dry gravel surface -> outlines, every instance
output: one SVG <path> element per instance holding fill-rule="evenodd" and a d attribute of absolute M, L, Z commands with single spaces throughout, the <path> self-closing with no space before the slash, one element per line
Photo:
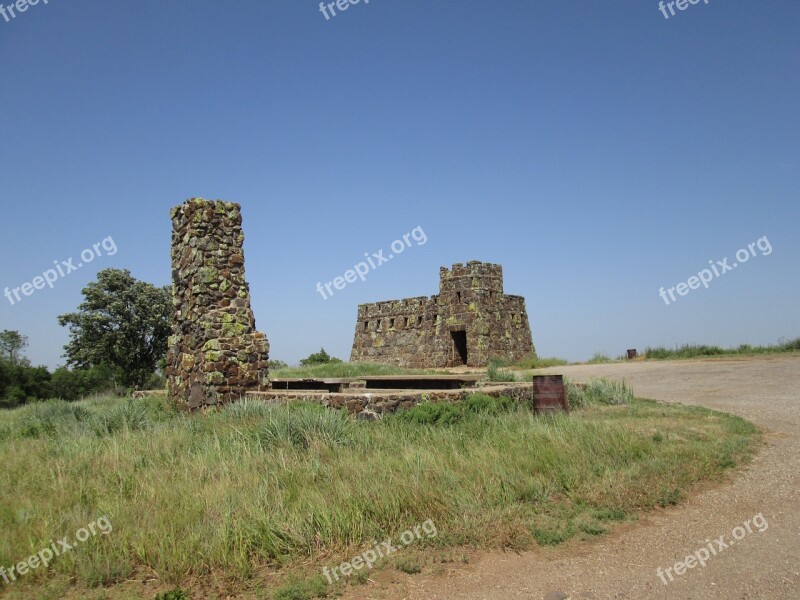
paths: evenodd
<path fill-rule="evenodd" d="M 343 599 L 497 600 L 632 599 L 785 599 L 800 600 L 800 370 L 800 355 L 681 361 L 638 362 L 559 367 L 541 371 L 564 374 L 579 382 L 597 376 L 627 380 L 638 397 L 702 406 L 738 414 L 754 422 L 766 432 L 766 444 L 748 466 L 735 472 L 729 482 L 698 491 L 679 506 L 643 515 L 636 523 L 621 525 L 606 536 L 590 541 L 573 541 L 553 549 L 538 549 L 520 554 L 493 552 L 470 556 L 469 563 L 450 566 L 444 572 L 409 576 L 394 571 L 370 574 L 370 583 L 349 589 Z M 710 558 L 704 567 L 697 566 L 664 585 L 655 570 L 670 567 L 712 542 L 722 536 L 729 546 Z M 762 533 L 755 526 L 739 540 L 733 539 L 733 530 L 761 512 L 769 525 Z"/>

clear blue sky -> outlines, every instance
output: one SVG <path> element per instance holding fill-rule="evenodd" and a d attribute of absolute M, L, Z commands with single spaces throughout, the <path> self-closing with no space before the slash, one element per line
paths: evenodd
<path fill-rule="evenodd" d="M 524 295 L 539 355 L 585 360 L 597 351 L 618 355 L 627 348 L 684 343 L 771 343 L 800 335 L 800 208 L 800 3 L 703 0 L 665 20 L 655 0 L 585 1 L 363 1 L 327 21 L 313 0 L 140 2 L 44 0 L 7 22 L 0 17 L 0 188 L 3 249 L 0 288 L 21 286 L 50 267 L 111 235 L 118 248 L 14 304 L 0 295 L 0 329 L 16 329 L 30 337 L 29 358 L 56 367 L 68 337 L 56 318 L 81 303 L 81 290 L 103 267 L 127 268 L 138 278 L 160 285 L 170 283 L 170 207 L 194 196 L 240 202 L 244 217 L 246 270 L 258 327 L 270 338 L 272 357 L 292 362 L 323 346 L 334 355 L 348 358 L 358 303 L 437 293 L 439 267 L 475 259 L 503 264 L 506 292 Z M 315 289 L 419 225 L 428 238 L 325 301 Z M 735 252 L 766 235 L 773 249 L 668 305 L 657 294 Z"/>

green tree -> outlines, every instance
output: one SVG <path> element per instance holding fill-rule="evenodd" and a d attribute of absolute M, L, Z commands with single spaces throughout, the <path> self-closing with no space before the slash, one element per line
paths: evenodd
<path fill-rule="evenodd" d="M 83 290 L 84 300 L 75 312 L 58 316 L 59 324 L 70 328 L 70 342 L 64 347 L 68 365 L 81 369 L 105 366 L 112 371 L 115 385 L 130 387 L 141 387 L 155 371 L 158 364 L 165 356 L 170 333 L 171 293 L 169 285 L 161 288 L 133 278 L 128 270 L 106 269 L 98 272 L 97 281 L 88 284 Z"/>
<path fill-rule="evenodd" d="M 52 394 L 51 385 L 51 375 L 47 367 L 43 366 L 34 367 L 26 366 L 18 367 L 21 371 L 19 378 L 22 384 L 22 388 L 28 400 L 32 398 L 45 399 L 50 398 Z"/>
<path fill-rule="evenodd" d="M 65 367 L 60 367 L 53 372 L 51 379 L 51 390 L 54 397 L 69 401 L 77 400 L 93 393 L 107 391 L 113 387 L 112 373 L 108 366 L 103 365 L 85 369 L 74 369 L 70 370 Z"/>
<path fill-rule="evenodd" d="M 320 364 L 337 363 L 342 363 L 340 359 L 332 357 L 322 348 L 321 348 L 320 352 L 311 354 L 306 358 L 300 360 L 300 365 L 305 366 L 311 366 Z"/>
<path fill-rule="evenodd" d="M 0 355 L 7 360 L 13 365 L 19 365 L 22 353 L 28 345 L 28 340 L 27 336 L 23 336 L 17 331 L 9 330 L 0 331 Z"/>
<path fill-rule="evenodd" d="M 12 376 L 12 367 L 7 361 L 0 357 L 0 405 L 2 405 L 2 399 L 5 398 L 7 390 L 11 385 L 13 381 Z"/>

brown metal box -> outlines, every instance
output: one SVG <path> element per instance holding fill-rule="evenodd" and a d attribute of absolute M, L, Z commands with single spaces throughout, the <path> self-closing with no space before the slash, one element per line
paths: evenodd
<path fill-rule="evenodd" d="M 534 409 L 536 413 L 562 411 L 569 413 L 567 393 L 564 384 L 562 375 L 545 375 L 541 376 L 533 376 L 533 387 Z"/>

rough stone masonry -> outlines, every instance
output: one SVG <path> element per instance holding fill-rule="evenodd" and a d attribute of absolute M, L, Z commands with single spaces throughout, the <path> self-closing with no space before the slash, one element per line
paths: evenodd
<path fill-rule="evenodd" d="M 470 261 L 465 264 L 457 263 L 450 269 L 440 267 L 440 294 L 430 297 L 418 297 L 359 305 L 351 362 L 378 362 L 418 368 L 439 368 L 463 365 L 483 367 L 492 357 L 513 360 L 535 352 L 523 297 L 504 294 L 502 265 Z"/>
<path fill-rule="evenodd" d="M 191 409 L 235 400 L 248 392 L 268 389 L 268 341 L 265 335 L 256 331 L 254 315 L 251 309 L 249 288 L 244 275 L 243 236 L 240 204 L 193 198 L 171 209 L 172 225 L 172 271 L 174 316 L 173 333 L 169 340 L 166 371 L 169 396 Z"/>

